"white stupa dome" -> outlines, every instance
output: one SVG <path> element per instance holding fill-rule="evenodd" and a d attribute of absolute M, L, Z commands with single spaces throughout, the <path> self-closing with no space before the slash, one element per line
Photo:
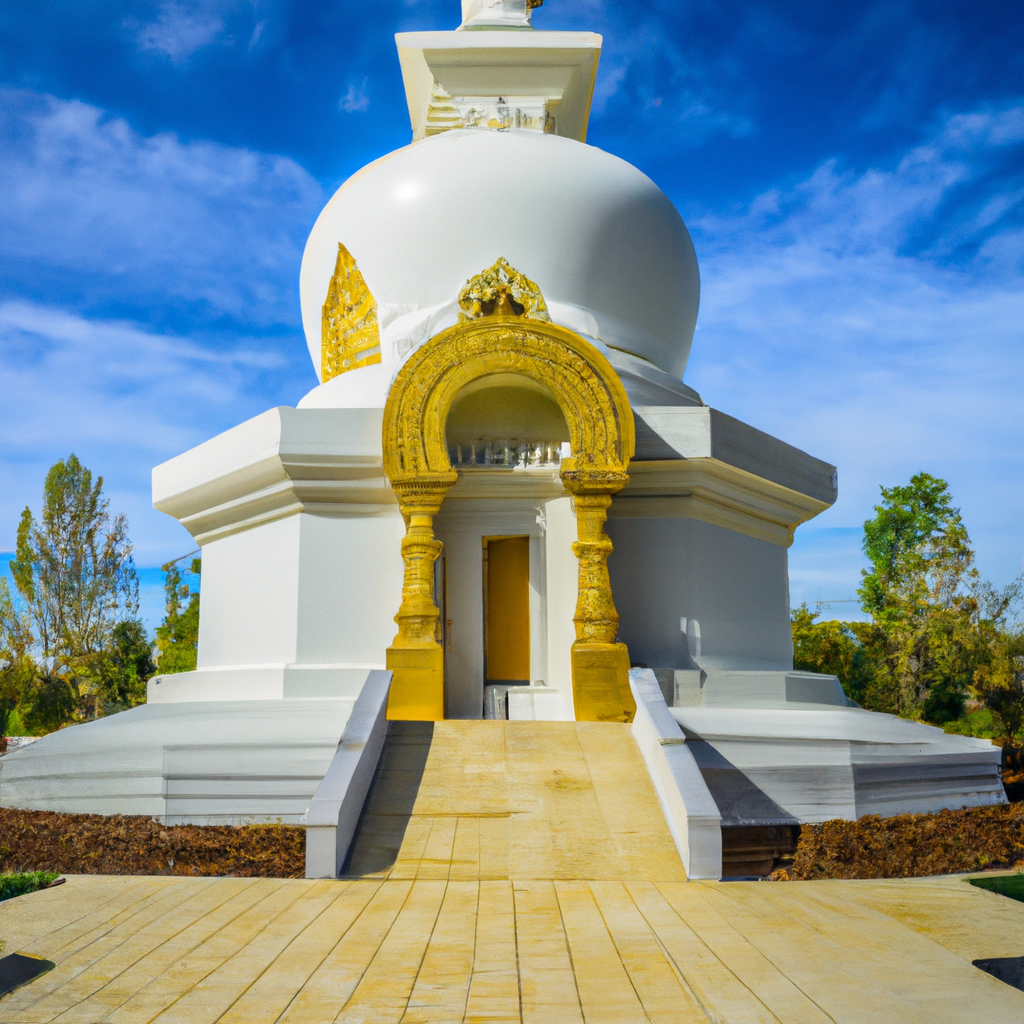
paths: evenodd
<path fill-rule="evenodd" d="M 321 317 L 340 242 L 352 253 L 377 304 L 383 362 L 345 373 L 322 386 L 314 404 L 381 406 L 388 385 L 399 365 L 415 347 L 458 319 L 457 294 L 466 281 L 503 257 L 541 288 L 552 320 L 619 351 L 630 352 L 680 380 L 686 367 L 699 305 L 699 270 L 689 233 L 671 201 L 645 174 L 619 158 L 572 139 L 526 131 L 455 130 L 429 137 L 377 160 L 351 177 L 328 202 L 311 232 L 302 260 L 301 293 L 304 329 L 314 365 L 320 370 Z"/>

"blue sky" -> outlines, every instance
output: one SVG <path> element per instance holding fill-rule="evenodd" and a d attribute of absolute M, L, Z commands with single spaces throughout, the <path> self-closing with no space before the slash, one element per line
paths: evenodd
<path fill-rule="evenodd" d="M 802 2 L 548 0 L 533 18 L 537 29 L 587 28 L 605 35 L 589 141 L 638 165 L 669 194 L 690 226 L 702 268 L 702 309 L 686 380 L 714 405 L 840 466 L 840 499 L 834 508 L 800 530 L 791 557 L 793 601 L 853 598 L 858 579 L 860 526 L 885 485 L 924 469 L 949 480 L 989 579 L 1006 584 L 1024 565 L 1024 29 L 1019 2 Z M 21 507 L 38 505 L 46 467 L 72 451 L 104 478 L 114 508 L 128 513 L 138 564 L 148 570 L 193 548 L 183 528 L 148 505 L 151 466 L 274 404 L 293 404 L 316 382 L 300 332 L 296 279 L 304 239 L 328 195 L 360 165 L 410 140 L 394 40 L 395 31 L 456 27 L 458 0 L 132 0 L 5 0 L 0 13 L 0 550 L 11 549 Z M 159 573 L 146 571 L 146 617 L 159 618 Z"/>

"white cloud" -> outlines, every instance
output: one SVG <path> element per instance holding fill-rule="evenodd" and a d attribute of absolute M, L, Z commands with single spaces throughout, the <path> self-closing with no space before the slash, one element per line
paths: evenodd
<path fill-rule="evenodd" d="M 45 471 L 55 461 L 73 451 L 95 472 L 106 477 L 115 508 L 128 512 L 140 562 L 145 565 L 175 555 L 189 540 L 177 524 L 149 508 L 149 474 L 152 466 L 275 404 L 265 397 L 267 376 L 284 376 L 294 382 L 298 374 L 285 368 L 285 359 L 264 340 L 240 339 L 216 349 L 192 339 L 157 333 L 130 323 L 108 320 L 90 320 L 53 307 L 21 302 L 0 303 L 0 394 L 4 395 L 4 414 L 0 422 L 0 549 L 11 548 L 19 510 L 27 503 L 37 508 Z"/>
<path fill-rule="evenodd" d="M 134 33 L 137 44 L 141 50 L 154 50 L 164 54 L 176 63 L 182 62 L 195 52 L 218 39 L 224 31 L 224 19 L 208 4 L 200 3 L 186 4 L 170 0 L 162 4 L 159 16 L 155 21 L 137 28 Z"/>
<path fill-rule="evenodd" d="M 339 107 L 346 112 L 364 112 L 369 108 L 370 102 L 367 90 L 367 81 L 365 77 L 359 86 L 352 83 L 348 85 L 347 93 L 339 101 Z"/>
<path fill-rule="evenodd" d="M 668 147 L 695 146 L 718 134 L 741 138 L 753 132 L 753 124 L 746 112 L 733 109 L 735 102 L 725 97 L 736 79 L 736 60 L 707 57 L 708 48 L 697 45 L 679 23 L 678 3 L 636 5 L 607 3 L 603 0 L 561 0 L 549 13 L 546 6 L 534 12 L 534 26 L 541 28 L 548 14 L 558 18 L 559 25 L 603 33 L 601 57 L 592 101 L 593 118 L 619 113 L 628 103 L 627 118 L 634 127 L 637 122 L 649 124 Z"/>
<path fill-rule="evenodd" d="M 736 215 L 692 219 L 703 279 L 702 311 L 687 379 L 711 403 L 840 466 L 840 498 L 835 508 L 799 531 L 793 553 L 795 598 L 816 599 L 852 596 L 857 584 L 856 558 L 837 554 L 832 575 L 824 574 L 815 529 L 858 528 L 878 499 L 878 485 L 904 482 L 919 469 L 947 478 L 975 541 L 983 571 L 1003 583 L 1020 570 L 1024 546 L 1024 425 L 1019 398 L 1024 389 L 1024 234 L 1009 212 L 1020 203 L 1021 182 L 1011 173 L 975 189 L 990 163 L 1024 138 L 1024 103 L 950 117 L 927 143 L 904 155 L 893 168 L 843 172 L 832 161 L 792 188 L 765 193 Z"/>
<path fill-rule="evenodd" d="M 24 267 L 23 287 L 30 291 L 40 266 L 60 277 L 62 293 L 69 297 L 88 285 L 92 301 L 99 295 L 120 303 L 141 302 L 153 307 L 177 304 L 264 325 L 295 320 L 294 285 L 304 237 L 323 201 L 321 188 L 312 177 L 290 159 L 207 142 L 184 142 L 169 133 L 145 137 L 93 106 L 19 90 L 0 90 L 0 223 L 0 256 L 7 262 L 7 276 Z"/>
<path fill-rule="evenodd" d="M 146 137 L 92 106 L 9 89 L 0 93 L 0 277 L 5 298 L 0 306 L 0 548 L 10 548 L 21 507 L 37 504 L 48 465 L 73 451 L 106 480 L 113 507 L 128 512 L 140 565 L 157 564 L 186 550 L 190 540 L 179 525 L 149 507 L 150 467 L 275 404 L 293 404 L 315 380 L 301 336 L 296 283 L 303 241 L 323 198 L 319 184 L 290 159 L 204 142 L 184 142 L 169 133 Z"/>

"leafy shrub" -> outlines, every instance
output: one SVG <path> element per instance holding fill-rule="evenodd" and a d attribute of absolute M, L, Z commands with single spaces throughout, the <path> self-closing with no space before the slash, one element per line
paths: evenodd
<path fill-rule="evenodd" d="M 43 871 L 11 873 L 0 874 L 0 902 L 22 895 L 36 891 L 49 885 L 59 877 L 59 872 Z"/>

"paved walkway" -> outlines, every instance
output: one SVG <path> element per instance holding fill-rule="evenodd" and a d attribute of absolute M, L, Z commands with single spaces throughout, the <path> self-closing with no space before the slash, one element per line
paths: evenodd
<path fill-rule="evenodd" d="M 0 904 L 0 933 L 11 950 L 54 959 L 57 969 L 0 1000 L 0 1022 L 169 1022 L 257 1024 L 276 1022 L 521 1022 L 668 1022 L 884 1024 L 966 1022 L 1020 1024 L 1024 1019 L 1024 995 L 972 967 L 970 959 L 1024 954 L 1024 905 L 968 885 L 960 878 L 870 882 L 752 883 L 364 879 L 331 881 L 72 876 L 66 885 Z"/>
<path fill-rule="evenodd" d="M 392 722 L 345 875 L 398 879 L 491 880 L 502 879 L 684 881 L 685 872 L 630 726 L 617 723 L 520 721 L 446 721 L 434 723 Z"/>

